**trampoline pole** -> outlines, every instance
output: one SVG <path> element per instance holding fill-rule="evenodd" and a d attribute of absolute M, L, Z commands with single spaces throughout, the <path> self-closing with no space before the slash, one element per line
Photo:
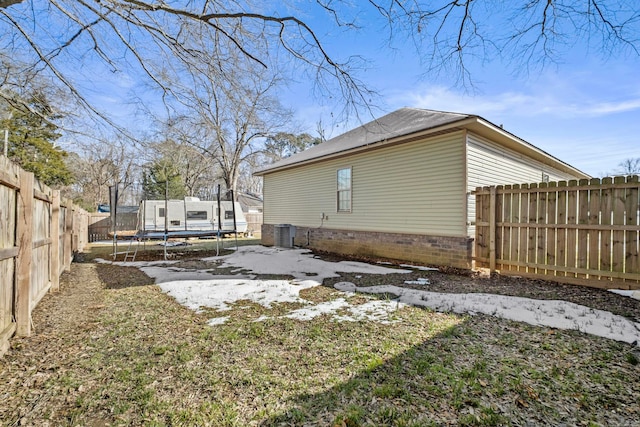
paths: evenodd
<path fill-rule="evenodd" d="M 219 254 L 219 248 L 221 229 L 221 211 L 220 190 L 220 184 L 218 184 L 217 187 L 217 218 L 218 226 L 216 243 L 218 244 L 216 246 L 217 250 L 217 257 Z"/>
<path fill-rule="evenodd" d="M 235 202 L 234 191 L 230 190 L 232 209 L 233 216 L 233 220 L 235 239 L 236 247 L 236 251 L 238 250 L 237 229 L 236 217 Z"/>
<path fill-rule="evenodd" d="M 165 216 L 164 239 L 164 259 L 166 262 L 167 258 L 167 249 L 168 229 L 168 217 L 169 213 L 168 208 L 168 180 L 166 170 L 165 168 Z"/>

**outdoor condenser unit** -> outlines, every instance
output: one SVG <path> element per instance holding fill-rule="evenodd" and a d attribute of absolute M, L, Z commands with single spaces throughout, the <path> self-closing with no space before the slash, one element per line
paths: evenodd
<path fill-rule="evenodd" d="M 278 247 L 287 248 L 292 248 L 296 230 L 295 226 L 288 224 L 280 224 L 274 226 L 274 246 Z"/>

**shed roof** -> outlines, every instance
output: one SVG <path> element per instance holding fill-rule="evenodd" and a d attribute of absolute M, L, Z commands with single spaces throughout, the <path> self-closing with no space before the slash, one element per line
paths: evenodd
<path fill-rule="evenodd" d="M 256 172 L 255 175 L 261 175 L 347 154 L 394 143 L 406 142 L 432 135 L 466 129 L 551 166 L 581 178 L 590 178 L 587 174 L 562 161 L 477 115 L 412 108 L 402 108 L 287 158 L 283 159 Z"/>

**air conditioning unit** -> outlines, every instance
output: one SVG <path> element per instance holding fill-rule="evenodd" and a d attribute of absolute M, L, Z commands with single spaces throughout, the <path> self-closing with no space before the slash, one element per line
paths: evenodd
<path fill-rule="evenodd" d="M 295 234 L 296 230 L 295 226 L 288 224 L 280 224 L 274 226 L 274 246 L 284 248 L 293 248 Z"/>

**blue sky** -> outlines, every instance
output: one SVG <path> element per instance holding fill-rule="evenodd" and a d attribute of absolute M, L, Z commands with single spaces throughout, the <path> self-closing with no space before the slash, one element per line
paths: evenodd
<path fill-rule="evenodd" d="M 535 68 L 526 73 L 516 73 L 499 59 L 470 63 L 470 70 L 474 83 L 473 87 L 462 87 L 444 73 L 439 76 L 426 76 L 410 42 L 396 38 L 393 43 L 394 51 L 387 49 L 384 37 L 373 37 L 372 32 L 347 37 L 328 38 L 329 48 L 340 57 L 356 54 L 364 55 L 370 62 L 370 68 L 361 74 L 362 78 L 380 93 L 378 117 L 402 107 L 423 108 L 479 115 L 566 162 L 593 176 L 601 176 L 612 173 L 624 159 L 640 157 L 640 59 L 637 54 L 626 52 L 603 59 L 601 55 L 585 43 L 577 42 L 559 54 L 556 63 L 549 64 L 542 69 Z M 319 106 L 315 100 L 299 96 L 305 85 L 295 85 L 288 99 L 292 100 L 298 119 L 309 133 L 314 133 L 320 115 L 325 124 L 330 122 L 330 109 Z M 330 138 L 359 124 L 353 121 L 336 126 L 327 133 Z"/>
<path fill-rule="evenodd" d="M 332 25 L 313 3 L 297 2 L 297 14 L 314 28 L 330 54 L 339 60 L 358 54 L 370 62 L 357 76 L 381 95 L 374 103 L 376 116 L 381 116 L 402 107 L 415 107 L 479 115 L 566 162 L 591 175 L 598 176 L 613 172 L 624 159 L 640 157 L 640 58 L 637 53 L 621 52 L 604 60 L 597 50 L 580 39 L 574 40 L 561 50 L 556 62 L 542 69 L 533 67 L 528 73 L 514 73 L 523 63 L 508 64 L 490 57 L 483 61 L 468 61 L 469 69 L 475 86 L 461 87 L 450 73 L 444 72 L 438 76 L 424 75 L 425 69 L 407 37 L 399 33 L 389 49 L 385 23 L 369 11 L 363 13 L 356 4 L 351 10 L 353 18 L 366 25 L 363 30 L 347 32 Z M 129 100 L 133 91 L 146 98 L 144 88 L 135 74 L 124 72 L 114 73 L 96 68 L 85 62 L 83 84 L 98 107 L 106 109 L 120 123 L 141 127 L 146 123 Z M 300 81 L 292 82 L 288 91 L 282 91 L 284 104 L 294 110 L 299 127 L 290 131 L 305 131 L 315 135 L 318 121 L 330 127 L 325 136 L 333 137 L 360 124 L 356 120 L 335 124 L 332 120 L 339 112 L 312 96 L 312 85 L 302 77 Z M 493 10 L 484 9 L 484 24 L 495 27 L 499 22 L 493 22 Z M 264 7 L 284 8 L 283 2 L 271 7 L 266 1 Z M 362 120 L 369 121 L 371 117 L 362 116 Z"/>

